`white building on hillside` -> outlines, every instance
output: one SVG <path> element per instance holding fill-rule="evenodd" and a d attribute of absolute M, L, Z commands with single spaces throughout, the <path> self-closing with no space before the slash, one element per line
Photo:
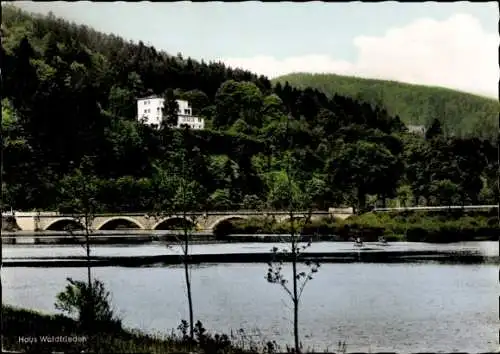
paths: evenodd
<path fill-rule="evenodd" d="M 426 128 L 422 125 L 408 125 L 407 128 L 408 128 L 408 132 L 415 134 L 425 135 L 426 131 Z"/>
<path fill-rule="evenodd" d="M 162 120 L 164 99 L 156 96 L 151 96 L 143 98 L 137 100 L 137 118 L 141 120 L 144 119 L 145 124 L 159 127 Z M 179 128 L 183 125 L 189 125 L 191 129 L 204 129 L 205 126 L 203 118 L 197 117 L 192 115 L 192 109 L 188 101 L 180 100 L 176 100 L 179 107 L 177 114 L 178 114 L 177 128 Z"/>

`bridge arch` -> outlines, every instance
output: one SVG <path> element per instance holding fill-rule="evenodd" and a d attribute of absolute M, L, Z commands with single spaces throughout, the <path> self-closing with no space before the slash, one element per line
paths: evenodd
<path fill-rule="evenodd" d="M 212 230 L 220 224 L 224 222 L 235 220 L 244 220 L 249 218 L 248 216 L 242 215 L 227 215 L 229 216 L 224 216 L 218 219 L 211 224 L 208 228 L 211 230 Z"/>
<path fill-rule="evenodd" d="M 124 221 L 128 223 L 130 225 L 134 225 L 137 227 L 136 228 L 144 230 L 146 228 L 140 222 L 135 219 L 131 217 L 125 216 L 118 216 L 116 217 L 112 217 L 106 220 L 96 227 L 96 230 L 101 230 L 109 224 L 111 224 L 120 221 Z"/>
<path fill-rule="evenodd" d="M 67 231 L 68 229 L 77 230 L 82 230 L 85 228 L 83 224 L 74 218 L 71 218 L 68 217 L 64 218 L 59 218 L 52 221 L 46 226 L 44 230 L 59 231 Z"/>
<path fill-rule="evenodd" d="M 187 222 L 193 226 L 197 226 L 196 225 L 192 218 L 188 217 L 184 218 L 181 216 L 172 216 L 174 217 L 169 217 L 162 219 L 158 222 L 152 227 L 152 230 L 165 230 L 158 227 L 163 226 L 167 226 L 171 225 L 173 226 L 178 225 L 182 223 L 182 221 L 186 220 Z"/>

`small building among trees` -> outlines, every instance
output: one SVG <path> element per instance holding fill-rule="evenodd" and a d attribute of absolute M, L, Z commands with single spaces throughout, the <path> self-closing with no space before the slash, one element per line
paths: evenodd
<path fill-rule="evenodd" d="M 408 132 L 415 134 L 418 134 L 424 136 L 426 132 L 426 129 L 424 125 L 408 125 L 407 128 L 408 128 Z"/>
<path fill-rule="evenodd" d="M 169 103 L 165 98 L 154 95 L 146 97 L 137 100 L 137 118 L 146 124 L 160 127 L 164 119 L 169 123 L 178 128 L 184 125 L 188 125 L 192 129 L 204 129 L 205 125 L 204 118 L 193 116 L 191 106 L 188 101 L 176 99 Z"/>

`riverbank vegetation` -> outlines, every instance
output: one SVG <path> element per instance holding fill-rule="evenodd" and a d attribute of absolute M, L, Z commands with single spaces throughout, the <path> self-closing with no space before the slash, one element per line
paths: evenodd
<path fill-rule="evenodd" d="M 56 18 L 29 15 L 11 6 L 4 6 L 2 15 L 3 69 L 4 85 L 2 107 L 4 142 L 2 187 L 4 207 L 20 210 L 55 210 L 70 211 L 63 191 L 66 182 L 85 156 L 92 156 L 95 170 L 92 189 L 96 191 L 96 212 L 152 212 L 159 193 L 172 193 L 164 199 L 172 199 L 178 191 L 173 188 L 162 189 L 161 179 L 176 163 L 175 151 L 183 149 L 190 155 L 185 159 L 195 173 L 190 183 L 196 185 L 195 208 L 201 210 L 286 209 L 285 161 L 291 160 L 294 194 L 308 202 L 311 208 L 324 210 L 333 206 L 355 206 L 358 212 L 375 205 L 393 206 L 467 204 L 494 204 L 498 201 L 496 144 L 493 139 L 463 138 L 444 135 L 440 125 L 446 112 L 436 109 L 426 137 L 409 134 L 398 116 L 389 114 L 386 107 L 356 97 L 335 95 L 330 97 L 313 88 L 297 89 L 286 83 L 273 85 L 267 78 L 217 63 L 208 63 L 162 52 L 141 42 L 134 43 Z M 190 100 L 195 114 L 206 118 L 206 130 L 189 132 L 181 139 L 182 132 L 174 129 L 157 129 L 144 125 L 137 119 L 135 98 L 155 94 Z M 295 144 L 291 148 L 286 140 L 292 136 Z"/>
<path fill-rule="evenodd" d="M 55 352 L 80 353 L 92 346 L 92 353 L 146 353 L 155 354 L 172 353 L 243 354 L 274 353 L 280 350 L 276 342 L 260 343 L 252 340 L 241 330 L 234 334 L 226 335 L 208 333 L 200 322 L 196 322 L 194 340 L 190 341 L 188 325 L 183 321 L 176 332 L 160 335 L 147 334 L 137 330 L 127 329 L 120 325 L 94 322 L 99 328 L 99 333 L 90 338 L 82 329 L 79 321 L 63 315 L 49 315 L 34 311 L 2 305 L 2 319 L 3 325 L 2 348 L 6 350 L 16 350 L 31 353 L 50 353 Z"/>
<path fill-rule="evenodd" d="M 497 240 L 500 229 L 497 219 L 496 211 L 484 212 L 456 210 L 452 210 L 425 212 L 427 211 L 409 211 L 396 213 L 372 212 L 350 217 L 346 220 L 327 218 L 329 217 L 311 220 L 306 224 L 294 226 L 298 233 L 307 236 L 312 236 L 316 239 L 331 239 L 330 235 L 335 236 L 335 240 L 350 240 L 359 237 L 366 241 L 376 241 L 382 236 L 389 241 L 430 242 L 454 242 L 478 240 Z M 227 223 L 221 224 L 214 230 L 214 234 L 221 239 L 230 239 L 230 234 L 288 234 L 291 226 L 289 221 L 278 222 L 263 218 L 250 218 L 245 220 L 232 220 Z"/>

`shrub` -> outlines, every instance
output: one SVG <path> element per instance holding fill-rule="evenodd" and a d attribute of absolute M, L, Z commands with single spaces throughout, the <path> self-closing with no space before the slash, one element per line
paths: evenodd
<path fill-rule="evenodd" d="M 20 227 L 18 225 L 14 216 L 2 216 L 2 231 L 16 231 L 20 230 Z"/>
<path fill-rule="evenodd" d="M 78 319 L 82 328 L 88 328 L 92 327 L 101 331 L 106 330 L 113 330 L 117 328 L 121 328 L 121 320 L 116 317 L 111 307 L 110 298 L 110 294 L 105 288 L 103 283 L 95 278 L 90 290 L 87 282 L 74 280 L 67 277 L 68 284 L 63 292 L 57 294 L 55 308 L 70 315 L 77 315 Z"/>

